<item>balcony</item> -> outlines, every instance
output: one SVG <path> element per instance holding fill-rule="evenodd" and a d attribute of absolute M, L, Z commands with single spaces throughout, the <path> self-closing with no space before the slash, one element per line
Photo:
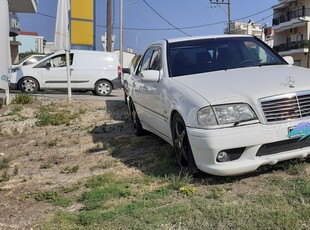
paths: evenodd
<path fill-rule="evenodd" d="M 35 13 L 37 12 L 37 8 L 38 0 L 10 0 L 9 3 L 9 11 L 15 13 Z"/>
<path fill-rule="evenodd" d="M 290 42 L 283 44 L 278 45 L 273 47 L 274 50 L 278 52 L 282 55 L 287 55 L 295 53 L 303 53 L 308 52 L 309 42 L 310 41 L 297 41 L 299 42 L 293 41 L 295 42 Z"/>
<path fill-rule="evenodd" d="M 303 7 L 296 10 L 288 11 L 284 14 L 283 14 L 278 17 L 273 19 L 273 21 L 272 25 L 275 26 L 276 26 L 282 23 L 288 22 L 292 20 L 297 18 L 297 19 L 301 17 L 310 16 L 310 9 L 308 8 Z"/>

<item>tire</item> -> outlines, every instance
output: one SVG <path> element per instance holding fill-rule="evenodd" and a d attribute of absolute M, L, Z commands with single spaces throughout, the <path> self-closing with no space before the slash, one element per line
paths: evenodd
<path fill-rule="evenodd" d="M 181 169 L 181 170 L 185 170 L 191 173 L 192 173 L 196 172 L 197 168 L 195 163 L 190 144 L 187 133 L 185 124 L 182 118 L 179 114 L 175 114 L 172 121 L 172 131 L 173 143 L 175 154 L 176 159 L 178 164 Z"/>
<path fill-rule="evenodd" d="M 128 104 L 127 101 L 127 94 L 125 88 L 123 86 L 124 96 L 124 101 L 126 105 Z"/>
<path fill-rule="evenodd" d="M 137 113 L 133 102 L 130 102 L 130 109 L 129 111 L 132 124 L 133 131 L 136 136 L 143 136 L 145 133 L 145 131 L 142 127 L 142 125 L 139 118 Z"/>
<path fill-rule="evenodd" d="M 101 96 L 106 96 L 110 95 L 112 91 L 112 87 L 111 83 L 105 80 L 101 80 L 97 82 L 94 89 L 93 93 L 96 95 Z"/>
<path fill-rule="evenodd" d="M 19 86 L 18 87 L 21 92 L 29 93 L 33 93 L 37 91 L 39 87 L 38 81 L 31 77 L 26 77 L 20 80 L 22 81 L 19 82 Z"/>

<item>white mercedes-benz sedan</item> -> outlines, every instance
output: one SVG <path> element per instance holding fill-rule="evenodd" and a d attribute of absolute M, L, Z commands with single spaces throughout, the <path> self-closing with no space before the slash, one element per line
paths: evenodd
<path fill-rule="evenodd" d="M 139 136 L 146 130 L 150 131 L 170 143 L 174 148 L 178 164 L 183 168 L 191 170 L 198 169 L 206 173 L 223 176 L 240 174 L 252 171 L 263 165 L 273 165 L 281 161 L 297 158 L 306 158 L 310 153 L 310 85 L 310 69 L 293 66 L 293 60 L 290 56 L 283 58 L 263 42 L 255 37 L 244 35 L 222 35 L 218 36 L 195 37 L 163 40 L 152 44 L 147 48 L 135 70 L 131 74 L 128 80 L 128 93 L 127 100 L 135 134 Z"/>

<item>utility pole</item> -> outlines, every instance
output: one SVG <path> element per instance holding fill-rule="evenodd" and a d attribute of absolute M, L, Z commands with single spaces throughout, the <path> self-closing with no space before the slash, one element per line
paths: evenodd
<path fill-rule="evenodd" d="M 112 0 L 107 0 L 107 30 L 106 47 L 106 51 L 111 52 L 112 50 Z"/>
<path fill-rule="evenodd" d="M 120 0 L 120 24 L 119 28 L 120 26 L 120 32 L 119 30 L 120 36 L 120 40 L 119 38 L 120 42 L 119 40 L 120 43 L 119 45 L 120 53 L 120 64 L 122 69 L 123 67 L 123 0 Z"/>
<path fill-rule="evenodd" d="M 226 13 L 228 17 L 228 34 L 232 33 L 231 32 L 231 19 L 230 0 L 210 0 L 211 5 L 212 4 L 220 5 L 224 4 L 222 5 L 227 5 L 227 13 Z"/>

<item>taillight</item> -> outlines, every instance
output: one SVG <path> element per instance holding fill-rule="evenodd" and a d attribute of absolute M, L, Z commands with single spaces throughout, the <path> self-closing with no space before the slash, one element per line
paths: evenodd
<path fill-rule="evenodd" d="M 119 65 L 118 67 L 118 77 L 121 77 L 122 75 L 121 67 Z"/>

